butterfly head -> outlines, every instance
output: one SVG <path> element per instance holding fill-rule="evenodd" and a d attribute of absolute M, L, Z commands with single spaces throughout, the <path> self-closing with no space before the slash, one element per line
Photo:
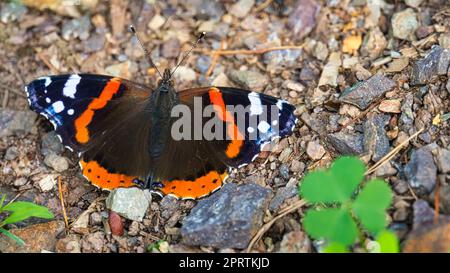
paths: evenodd
<path fill-rule="evenodd" d="M 168 92 L 172 89 L 174 88 L 174 83 L 172 79 L 171 78 L 172 74 L 170 70 L 171 69 L 165 69 L 163 74 L 162 79 L 159 80 L 158 85 L 158 90 L 161 92 Z"/>

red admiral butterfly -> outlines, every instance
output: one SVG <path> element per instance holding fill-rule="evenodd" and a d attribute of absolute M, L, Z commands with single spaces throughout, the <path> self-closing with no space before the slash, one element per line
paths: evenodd
<path fill-rule="evenodd" d="M 228 175 L 230 167 L 242 167 L 255 159 L 264 145 L 276 137 L 291 135 L 297 120 L 293 113 L 296 108 L 285 101 L 263 94 L 230 87 L 209 87 L 188 89 L 177 92 L 171 79 L 173 72 L 166 68 L 155 90 L 134 82 L 110 76 L 86 74 L 61 75 L 42 77 L 31 82 L 25 88 L 31 109 L 41 114 L 51 121 L 63 144 L 72 151 L 78 152 L 82 174 L 93 184 L 103 189 L 138 186 L 148 188 L 163 194 L 169 194 L 186 199 L 197 199 L 208 195 L 221 187 Z M 212 106 L 223 126 L 227 139 L 186 139 L 176 140 L 172 137 L 171 128 L 175 121 L 170 111 L 177 105 L 184 105 L 193 110 L 194 100 L 200 100 L 203 106 Z M 249 106 L 250 111 L 243 115 L 246 122 L 244 128 L 238 128 L 237 114 L 229 112 L 227 106 Z M 253 117 L 270 116 L 271 106 L 276 108 L 278 116 L 260 121 L 251 128 L 247 121 Z M 147 52 L 143 46 L 150 64 L 155 67 Z M 256 130 L 258 134 L 256 138 L 248 137 Z M 201 118 L 201 126 L 205 125 L 207 118 Z"/>

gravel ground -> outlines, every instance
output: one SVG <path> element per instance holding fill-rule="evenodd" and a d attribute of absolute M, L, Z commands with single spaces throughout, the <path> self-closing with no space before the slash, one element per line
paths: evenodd
<path fill-rule="evenodd" d="M 9 228 L 28 243 L 22 248 L 0 235 L 0 252 L 242 252 L 259 229 L 285 208 L 298 201 L 297 185 L 307 171 L 329 165 L 333 159 L 343 154 L 356 154 L 370 166 L 418 130 L 424 130 L 391 160 L 373 174 L 389 182 L 395 193 L 394 202 L 389 211 L 389 227 L 399 235 L 403 251 L 448 251 L 450 228 L 450 129 L 448 121 L 450 109 L 450 6 L 447 0 L 370 1 L 366 0 L 323 1 L 305 0 L 290 1 L 266 0 L 215 1 L 198 0 L 172 1 L 67 0 L 33 1 L 0 2 L 0 193 L 7 193 L 8 199 L 29 200 L 48 207 L 57 217 L 52 222 L 30 219 Z M 107 74 L 130 79 L 151 86 L 157 81 L 156 71 L 149 67 L 137 42 L 126 29 L 131 22 L 136 26 L 159 68 L 172 67 L 201 30 L 208 33 L 175 76 L 177 88 L 213 85 L 242 87 L 282 98 L 296 106 L 299 123 L 291 136 L 275 143 L 254 162 L 232 173 L 228 184 L 218 192 L 200 201 L 181 201 L 168 196 L 160 198 L 139 190 L 116 191 L 110 196 L 87 183 L 80 173 L 76 155 L 64 149 L 53 132 L 49 122 L 30 111 L 23 90 L 25 84 L 39 76 L 75 72 Z M 276 221 L 251 250 L 257 252 L 316 252 L 318 244 L 307 237 L 301 226 L 302 208 Z M 65 228 L 58 189 L 59 176 L 70 226 Z M 225 54 L 214 54 L 218 50 L 242 50 Z M 127 200 L 133 200 L 132 209 L 127 209 Z M 211 205 L 221 209 L 219 214 L 211 210 Z"/>

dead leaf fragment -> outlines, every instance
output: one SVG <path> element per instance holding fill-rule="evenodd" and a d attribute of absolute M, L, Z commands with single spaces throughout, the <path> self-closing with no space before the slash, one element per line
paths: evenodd
<path fill-rule="evenodd" d="M 342 51 L 345 53 L 354 54 L 352 55 L 356 54 L 360 47 L 362 42 L 362 36 L 359 34 L 355 35 L 352 35 L 345 38 L 343 42 L 343 47 Z"/>

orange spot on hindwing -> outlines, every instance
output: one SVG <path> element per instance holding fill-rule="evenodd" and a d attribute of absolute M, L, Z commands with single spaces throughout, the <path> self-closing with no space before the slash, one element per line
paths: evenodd
<path fill-rule="evenodd" d="M 106 169 L 98 164 L 98 162 L 94 160 L 86 162 L 84 160 L 80 160 L 81 169 L 84 176 L 87 179 L 93 184 L 101 188 L 102 189 L 106 189 L 111 190 L 115 188 L 137 186 L 133 181 L 134 177 L 129 176 L 122 174 L 115 173 L 111 173 Z"/>
<path fill-rule="evenodd" d="M 194 181 L 183 180 L 163 181 L 163 187 L 158 189 L 165 195 L 170 194 L 174 195 L 179 198 L 190 199 L 195 199 L 203 197 L 208 195 L 221 187 L 223 183 L 228 175 L 229 174 L 225 171 L 221 174 L 216 171 L 211 171 L 206 174 L 193 180 Z"/>
<path fill-rule="evenodd" d="M 101 109 L 106 106 L 106 105 L 118 91 L 121 84 L 120 79 L 116 78 L 111 78 L 107 83 L 103 90 L 101 92 L 98 98 L 93 99 L 86 109 L 75 121 L 75 130 L 76 132 L 75 137 L 78 142 L 83 144 L 89 142 L 89 131 L 87 127 L 91 122 L 94 115 L 95 111 Z"/>
<path fill-rule="evenodd" d="M 212 102 L 214 109 L 218 114 L 219 118 L 223 121 L 227 123 L 227 132 L 232 141 L 227 145 L 226 154 L 227 158 L 234 158 L 238 156 L 240 152 L 241 147 L 243 144 L 244 136 L 240 133 L 236 124 L 233 116 L 230 112 L 226 110 L 226 107 L 223 99 L 222 94 L 219 89 L 215 88 L 210 88 L 209 93 L 210 101 Z"/>

